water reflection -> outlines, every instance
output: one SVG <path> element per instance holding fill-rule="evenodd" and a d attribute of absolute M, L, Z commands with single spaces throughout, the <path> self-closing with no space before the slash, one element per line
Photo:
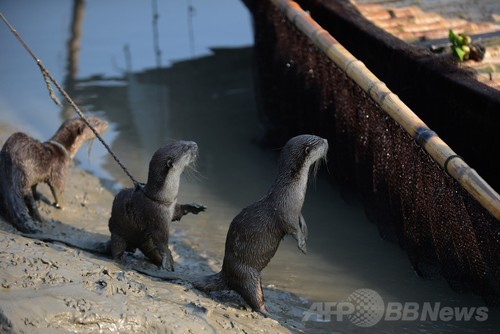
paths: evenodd
<path fill-rule="evenodd" d="M 158 21 L 160 16 L 158 10 L 158 1 L 156 0 L 151 0 L 152 6 L 152 17 L 153 35 L 153 39 L 154 51 L 156 62 L 156 67 L 159 68 L 162 66 L 162 51 L 160 47 L 159 36 Z"/>
<path fill-rule="evenodd" d="M 194 57 L 195 53 L 195 40 L 193 23 L 193 19 L 196 11 L 194 6 L 193 5 L 191 0 L 188 0 L 187 10 L 188 12 L 188 32 L 189 36 L 190 52 L 191 57 Z"/>
<path fill-rule="evenodd" d="M 117 135 L 112 144 L 112 148 L 124 159 L 139 176 L 145 177 L 147 162 L 154 151 L 169 140 L 178 139 L 196 140 L 200 145 L 199 171 L 203 176 L 208 172 L 220 175 L 222 180 L 226 179 L 230 182 L 239 176 L 244 175 L 248 167 L 240 162 L 243 149 L 238 147 L 239 141 L 244 141 L 251 146 L 253 139 L 259 136 L 259 124 L 254 112 L 254 106 L 251 76 L 248 65 L 251 60 L 251 48 L 213 48 L 213 55 L 187 61 L 177 62 L 171 67 L 128 74 L 124 77 L 111 79 L 99 77 L 79 80 L 75 95 L 85 109 L 91 111 L 105 110 L 108 118 L 116 125 Z M 123 177 L 122 172 L 114 167 L 114 162 L 110 159 L 105 166 L 117 181 L 128 182 Z M 231 172 L 217 171 L 214 166 L 231 166 Z M 221 188 L 214 184 L 214 189 Z"/>
<path fill-rule="evenodd" d="M 66 73 L 64 82 L 64 86 L 67 92 L 71 94 L 73 90 L 74 82 L 78 74 L 78 70 L 81 44 L 82 26 L 84 15 L 84 0 L 74 0 L 73 3 L 72 17 L 70 27 L 70 37 L 67 43 L 67 58 Z"/>

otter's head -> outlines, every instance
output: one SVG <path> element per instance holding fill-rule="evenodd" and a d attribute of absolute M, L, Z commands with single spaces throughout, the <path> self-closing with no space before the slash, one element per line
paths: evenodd
<path fill-rule="evenodd" d="M 326 139 L 313 135 L 300 135 L 290 139 L 282 150 L 280 158 L 280 173 L 285 173 L 293 179 L 308 175 L 309 170 L 312 165 L 317 166 L 319 164 L 314 164 L 322 159 L 326 160 L 326 156 L 328 149 L 328 143 Z"/>
<path fill-rule="evenodd" d="M 64 121 L 52 139 L 63 145 L 67 150 L 71 158 L 73 158 L 81 146 L 84 142 L 95 138 L 94 132 L 91 130 L 81 118 L 77 117 Z M 86 118 L 89 123 L 97 132 L 100 135 L 104 134 L 108 128 L 108 122 L 93 116 Z"/>
<path fill-rule="evenodd" d="M 151 178 L 159 178 L 154 182 L 158 182 L 170 175 L 175 176 L 180 176 L 185 167 L 196 161 L 198 151 L 198 147 L 196 143 L 192 141 L 176 141 L 165 146 L 157 150 L 154 154 L 150 162 L 149 169 L 148 183 Z"/>

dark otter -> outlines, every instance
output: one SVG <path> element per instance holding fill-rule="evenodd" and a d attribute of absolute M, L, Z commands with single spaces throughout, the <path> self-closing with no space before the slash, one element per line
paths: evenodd
<path fill-rule="evenodd" d="M 19 230 L 26 233 L 32 233 L 37 231 L 34 220 L 43 221 L 35 202 L 38 197 L 36 190 L 37 184 L 43 182 L 48 184 L 54 199 L 54 207 L 62 208 L 62 196 L 68 165 L 80 147 L 85 141 L 94 138 L 94 134 L 81 118 L 75 118 L 64 121 L 51 139 L 42 143 L 21 132 L 17 132 L 10 136 L 4 144 L 0 153 L 0 212 L 4 217 L 8 221 Z M 100 133 L 107 131 L 108 123 L 95 117 L 89 117 L 87 121 Z"/>
<path fill-rule="evenodd" d="M 266 314 L 260 272 L 264 269 L 275 254 L 282 239 L 287 235 L 291 235 L 297 240 L 299 249 L 306 254 L 307 227 L 301 213 L 306 191 L 309 172 L 311 165 L 318 166 L 315 162 L 322 158 L 326 159 L 326 155 L 328 148 L 327 140 L 313 135 L 301 135 L 290 139 L 281 152 L 277 177 L 267 193 L 262 199 L 245 208 L 235 217 L 231 223 L 226 237 L 225 252 L 222 269 L 219 273 L 197 280 L 191 280 L 193 286 L 201 290 L 208 291 L 231 289 L 239 293 L 253 310 Z"/>
<path fill-rule="evenodd" d="M 197 153 L 197 146 L 196 142 L 178 141 L 157 150 L 150 161 L 147 184 L 143 187 L 122 189 L 114 198 L 111 216 L 109 220 L 109 229 L 111 233 L 110 249 L 114 259 L 120 259 L 125 251 L 132 251 L 138 248 L 155 264 L 161 268 L 173 271 L 173 261 L 171 253 L 168 247 L 170 221 L 180 220 L 182 216 L 191 213 L 197 214 L 207 208 L 203 205 L 195 204 L 177 204 L 177 197 L 181 174 L 185 167 L 196 161 Z"/>

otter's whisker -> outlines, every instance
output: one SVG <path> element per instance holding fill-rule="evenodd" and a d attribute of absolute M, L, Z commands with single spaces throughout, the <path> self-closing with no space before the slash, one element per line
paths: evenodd
<path fill-rule="evenodd" d="M 206 179 L 206 177 L 201 174 L 196 167 L 196 164 L 192 164 L 185 167 L 184 174 L 185 178 L 190 181 L 197 181 L 201 179 Z"/>

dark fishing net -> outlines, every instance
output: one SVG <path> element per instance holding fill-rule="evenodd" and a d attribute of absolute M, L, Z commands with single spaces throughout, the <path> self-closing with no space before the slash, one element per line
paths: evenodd
<path fill-rule="evenodd" d="M 378 225 L 380 233 L 384 238 L 398 243 L 407 253 L 414 268 L 423 277 L 431 278 L 443 276 L 454 290 L 472 291 L 482 296 L 489 304 L 500 304 L 500 223 L 493 217 L 452 178 L 442 170 L 404 130 L 377 105 L 350 79 L 303 35 L 268 1 L 259 1 L 249 6 L 254 16 L 256 68 L 255 72 L 262 117 L 269 131 L 267 138 L 274 145 L 281 145 L 290 137 L 300 133 L 313 133 L 327 138 L 330 144 L 329 169 L 342 188 L 356 191 L 361 197 L 368 217 Z"/>

